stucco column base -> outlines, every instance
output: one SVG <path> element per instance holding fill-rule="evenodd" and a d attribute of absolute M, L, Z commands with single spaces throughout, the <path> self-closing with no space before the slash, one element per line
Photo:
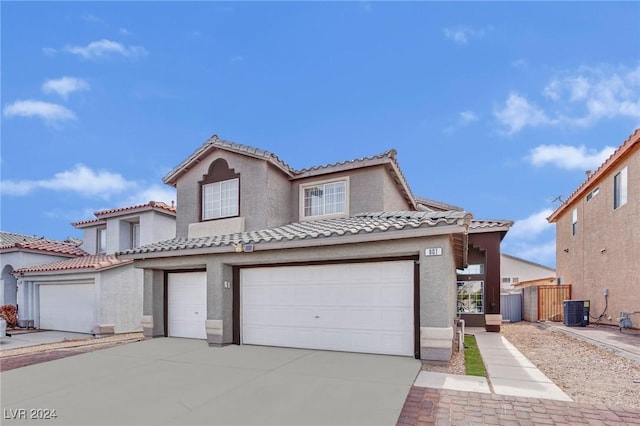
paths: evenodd
<path fill-rule="evenodd" d="M 486 314 L 485 317 L 485 330 L 488 332 L 500 332 L 500 328 L 502 321 L 502 315 L 500 314 Z"/>
<path fill-rule="evenodd" d="M 210 346 L 216 346 L 218 347 L 223 346 L 223 320 L 206 320 L 205 325 L 207 337 L 207 341 Z"/>
<path fill-rule="evenodd" d="M 453 327 L 420 327 L 420 358 L 425 363 L 447 363 L 450 361 L 453 351 Z"/>
<path fill-rule="evenodd" d="M 144 315 L 141 319 L 141 326 L 143 331 L 143 335 L 145 339 L 154 337 L 153 322 L 153 316 L 151 315 Z"/>
<path fill-rule="evenodd" d="M 95 337 L 102 337 L 115 334 L 115 325 L 111 324 L 99 324 L 93 329 L 93 333 Z"/>

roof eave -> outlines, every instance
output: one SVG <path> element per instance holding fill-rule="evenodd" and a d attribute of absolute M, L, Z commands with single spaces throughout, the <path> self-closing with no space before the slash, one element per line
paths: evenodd
<path fill-rule="evenodd" d="M 548 223 L 553 223 L 557 221 L 561 215 L 575 203 L 579 199 L 585 194 L 605 176 L 607 172 L 625 159 L 631 154 L 633 147 L 637 146 L 640 141 L 640 129 L 636 129 L 632 135 L 619 146 L 613 154 L 608 158 L 584 181 L 577 188 L 547 219 Z"/>
<path fill-rule="evenodd" d="M 300 239 L 281 241 L 252 243 L 255 251 L 263 251 L 337 245 L 396 240 L 462 233 L 467 231 L 466 218 L 460 220 L 457 224 L 422 227 L 405 230 L 393 230 L 381 232 L 360 233 L 351 235 Z M 222 245 L 218 246 L 175 250 L 151 251 L 143 253 L 125 254 L 117 254 L 117 258 L 144 260 L 142 259 L 209 254 L 232 253 L 237 251 L 234 245 Z M 240 251 L 239 255 L 244 254 Z"/>

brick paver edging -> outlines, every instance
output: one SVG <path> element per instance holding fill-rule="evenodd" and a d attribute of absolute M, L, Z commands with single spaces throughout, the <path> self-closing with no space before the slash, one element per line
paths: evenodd
<path fill-rule="evenodd" d="M 6 357 L 0 359 L 0 373 L 18 368 L 40 363 L 63 358 L 83 353 L 82 351 L 74 350 L 53 350 L 44 352 L 29 354 L 17 355 Z"/>
<path fill-rule="evenodd" d="M 552 400 L 508 396 L 417 387 L 410 389 L 396 426 L 421 425 L 502 425 L 506 426 L 565 425 L 587 424 L 592 425 L 640 425 L 640 409 L 604 406 Z"/>

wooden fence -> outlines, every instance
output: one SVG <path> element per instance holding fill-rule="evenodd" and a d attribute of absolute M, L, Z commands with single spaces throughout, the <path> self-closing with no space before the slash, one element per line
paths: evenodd
<path fill-rule="evenodd" d="M 539 286 L 534 286 L 523 289 L 523 318 L 527 321 L 533 322 L 538 321 L 547 321 L 562 322 L 564 309 L 563 301 L 571 299 L 571 285 L 541 285 Z"/>

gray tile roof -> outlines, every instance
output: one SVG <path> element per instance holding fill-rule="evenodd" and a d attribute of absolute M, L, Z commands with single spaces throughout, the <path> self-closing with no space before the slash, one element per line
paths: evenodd
<path fill-rule="evenodd" d="M 42 238 L 37 236 L 14 233 L 2 231 L 0 231 L 0 246 L 11 245 L 16 243 L 25 242 Z"/>
<path fill-rule="evenodd" d="M 282 160 L 276 155 L 268 151 L 242 144 L 221 139 L 216 135 L 214 135 L 188 157 L 172 170 L 163 178 L 163 182 L 174 185 L 178 177 L 191 168 L 192 164 L 196 163 L 203 157 L 216 148 L 249 156 L 266 160 L 274 165 L 290 176 L 294 175 L 295 170 Z"/>
<path fill-rule="evenodd" d="M 299 240 L 313 240 L 325 238 L 337 238 L 354 235 L 401 231 L 422 228 L 432 228 L 449 225 L 467 226 L 472 218 L 470 213 L 458 211 L 436 212 L 412 212 L 400 211 L 398 212 L 373 212 L 361 213 L 351 217 L 300 222 L 269 229 L 231 234 L 187 239 L 172 239 L 117 253 L 117 255 L 139 254 L 168 251 L 209 248 L 233 245 L 238 243 L 247 244 L 255 244 L 275 242 L 285 242 Z M 341 242 L 336 240 L 337 245 Z"/>
<path fill-rule="evenodd" d="M 388 165 L 391 173 L 400 190 L 411 206 L 416 207 L 415 200 L 396 158 L 397 153 L 395 149 L 391 149 L 381 154 L 328 164 L 315 166 L 297 170 L 293 168 L 276 155 L 266 150 L 221 139 L 216 135 L 214 135 L 164 177 L 162 182 L 175 186 L 178 178 L 215 149 L 220 149 L 268 161 L 281 170 L 292 179 L 298 179 L 325 174 L 338 172 L 357 168 L 383 164 Z"/>
<path fill-rule="evenodd" d="M 470 228 L 470 232 L 490 232 L 502 230 L 508 230 L 512 226 L 514 222 L 509 220 L 493 220 L 489 219 L 485 220 L 477 220 L 475 219 L 471 221 Z"/>
<path fill-rule="evenodd" d="M 447 211 L 452 210 L 457 211 L 461 211 L 465 210 L 461 207 L 439 201 L 429 199 L 422 197 L 416 197 L 416 201 L 418 209 L 425 211 Z"/>

